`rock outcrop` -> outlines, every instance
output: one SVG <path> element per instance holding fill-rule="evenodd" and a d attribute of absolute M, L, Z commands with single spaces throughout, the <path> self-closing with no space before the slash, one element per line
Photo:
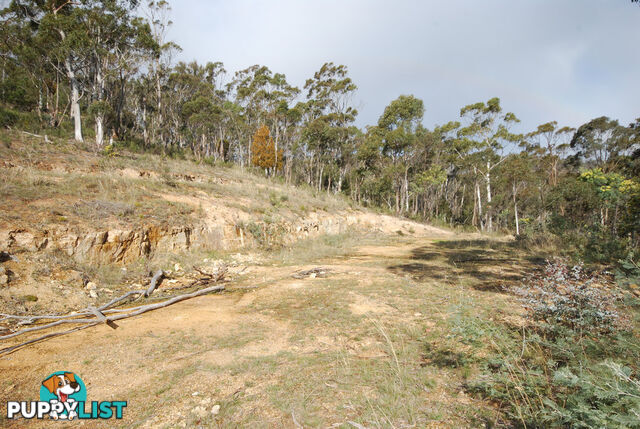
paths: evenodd
<path fill-rule="evenodd" d="M 174 226 L 149 226 L 128 230 L 116 229 L 100 231 L 75 230 L 61 227 L 45 230 L 32 230 L 20 229 L 0 231 L 0 250 L 14 253 L 48 251 L 60 251 L 77 261 L 99 264 L 127 264 L 142 258 L 151 256 L 156 252 L 164 252 L 168 253 L 186 251 L 191 249 L 214 250 L 233 250 L 258 242 L 264 245 L 264 237 L 271 244 L 289 244 L 297 240 L 322 234 L 336 234 L 355 229 L 366 231 L 379 230 L 387 233 L 402 230 L 411 233 L 424 229 L 436 230 L 436 228 L 387 216 L 354 211 L 350 212 L 331 214 L 326 213 L 320 214 L 314 213 L 296 222 L 283 221 L 276 223 L 252 222 L 253 228 L 225 223 L 215 223 L 209 222 L 198 225 Z"/>

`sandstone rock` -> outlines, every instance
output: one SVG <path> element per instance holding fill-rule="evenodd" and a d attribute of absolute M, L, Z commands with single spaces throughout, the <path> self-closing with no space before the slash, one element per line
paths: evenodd
<path fill-rule="evenodd" d="M 13 240 L 15 245 L 19 248 L 24 249 L 30 251 L 34 251 L 38 250 L 36 244 L 34 235 L 28 232 L 24 231 L 19 231 L 12 234 Z"/>
<path fill-rule="evenodd" d="M 10 234 L 10 231 L 4 230 L 0 232 L 0 249 L 7 250 L 8 250 L 12 243 L 13 243 L 13 239 Z"/>
<path fill-rule="evenodd" d="M 93 290 L 93 291 L 97 290 L 97 285 L 93 282 L 88 282 L 86 286 L 86 289 L 89 290 Z"/>
<path fill-rule="evenodd" d="M 94 290 L 90 290 L 89 292 L 89 296 L 94 299 L 97 299 L 98 297 L 98 295 L 96 291 Z"/>
<path fill-rule="evenodd" d="M 0 286 L 4 286 L 8 284 L 9 282 L 9 278 L 7 274 L 1 274 L 0 277 Z"/>
<path fill-rule="evenodd" d="M 212 415 L 216 415 L 219 414 L 221 406 L 217 404 L 212 407 L 211 412 Z"/>

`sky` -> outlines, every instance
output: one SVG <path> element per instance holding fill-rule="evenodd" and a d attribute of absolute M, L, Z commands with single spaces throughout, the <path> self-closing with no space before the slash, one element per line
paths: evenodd
<path fill-rule="evenodd" d="M 429 128 L 459 118 L 460 107 L 499 96 L 505 110 L 515 113 L 521 122 L 514 131 L 527 132 L 543 123 L 555 120 L 562 126 L 578 126 L 596 117 L 606 115 L 627 125 L 640 115 L 640 6 L 624 0 L 280 0 L 172 0 L 170 39 L 178 43 L 183 49 L 175 60 L 206 62 L 223 61 L 230 79 L 235 71 L 257 64 L 268 66 L 274 72 L 284 73 L 290 83 L 302 88 L 306 80 L 326 62 L 347 65 L 350 77 L 359 88 L 352 101 L 359 112 L 357 126 L 375 124 L 387 104 L 399 96 L 411 94 L 423 100 L 426 108 L 424 123 Z"/>

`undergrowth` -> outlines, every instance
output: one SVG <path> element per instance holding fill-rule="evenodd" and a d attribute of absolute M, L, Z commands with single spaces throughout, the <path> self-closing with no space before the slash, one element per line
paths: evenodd
<path fill-rule="evenodd" d="M 485 325 L 477 318 L 463 317 L 456 321 L 457 345 L 439 352 L 444 364 L 450 366 L 475 364 L 478 373 L 465 384 L 467 391 L 490 401 L 502 409 L 506 420 L 498 423 L 505 427 L 539 428 L 547 427 L 596 428 L 640 428 L 640 379 L 638 375 L 640 356 L 640 339 L 633 333 L 633 322 L 626 316 L 629 310 L 624 304 L 629 298 L 605 277 L 596 273 L 586 273 L 581 265 L 571 267 L 557 261 L 548 264 L 544 271 L 526 279 L 521 286 L 512 290 L 522 301 L 525 317 L 520 326 L 505 323 Z M 455 347 L 464 351 L 464 344 L 472 346 L 472 351 L 460 356 L 454 353 Z"/>

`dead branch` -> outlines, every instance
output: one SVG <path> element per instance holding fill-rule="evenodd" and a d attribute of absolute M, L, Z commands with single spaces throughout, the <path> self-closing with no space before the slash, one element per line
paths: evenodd
<path fill-rule="evenodd" d="M 107 318 L 101 311 L 96 308 L 92 306 L 87 307 L 90 311 L 90 312 L 94 314 L 99 321 L 106 324 L 113 329 L 117 329 L 118 325 L 111 321 L 107 319 Z"/>
<path fill-rule="evenodd" d="M 304 270 L 296 272 L 291 277 L 298 279 L 302 279 L 310 277 L 325 277 L 332 270 L 325 268 L 321 267 L 318 267 L 307 270 Z"/>
<path fill-rule="evenodd" d="M 84 309 L 76 313 L 63 315 L 42 315 L 24 316 L 4 314 L 0 313 L 0 321 L 9 320 L 20 320 L 19 325 L 31 324 L 39 320 L 54 320 L 73 319 L 82 316 L 90 315 L 91 313 L 88 309 Z M 119 297 L 115 298 L 109 302 L 96 309 L 103 312 L 116 304 L 121 302 L 133 295 L 143 295 L 146 290 L 134 290 L 136 291 L 131 291 Z"/>
<path fill-rule="evenodd" d="M 78 324 L 87 323 L 93 323 L 97 321 L 94 319 L 65 319 L 63 320 L 58 320 L 58 321 L 25 329 L 8 334 L 9 335 L 0 336 L 0 340 L 10 339 L 11 338 L 28 333 L 42 330 L 70 323 L 80 323 Z"/>
<path fill-rule="evenodd" d="M 142 306 L 137 310 L 131 313 L 111 316 L 107 320 L 114 321 L 124 319 L 145 313 L 151 311 L 169 306 L 178 302 L 213 292 L 223 291 L 225 287 L 221 285 L 217 286 L 214 286 L 196 291 L 188 294 L 180 295 L 159 303 Z"/>
<path fill-rule="evenodd" d="M 131 291 L 119 297 L 115 298 L 106 304 L 105 304 L 97 309 L 102 311 L 107 309 L 113 306 L 117 303 L 121 302 L 128 298 L 129 296 L 137 294 L 139 295 L 143 295 L 147 292 L 144 290 L 134 290 L 136 291 Z"/>
<path fill-rule="evenodd" d="M 0 350 L 0 354 L 9 353 L 21 347 L 50 338 L 59 336 L 102 323 L 105 323 L 114 329 L 118 327 L 114 321 L 133 317 L 147 312 L 166 307 L 181 301 L 214 292 L 222 291 L 226 288 L 221 285 L 208 287 L 186 294 L 175 296 L 161 302 L 134 307 L 119 309 L 110 309 L 110 307 L 122 302 L 132 295 L 149 296 L 156 288 L 160 279 L 164 276 L 164 272 L 159 270 L 152 279 L 150 287 L 146 290 L 139 290 L 127 292 L 123 295 L 112 300 L 98 308 L 91 306 L 77 313 L 66 315 L 50 315 L 24 316 L 1 314 L 2 320 L 20 320 L 20 324 L 31 324 L 38 320 L 56 320 L 53 322 L 24 329 L 6 335 L 0 336 L 0 340 L 5 340 L 29 333 L 67 324 L 79 324 L 84 325 L 62 332 L 52 333 L 12 346 Z M 190 287 L 201 284 L 205 284 L 213 282 L 217 283 L 223 279 L 227 271 L 227 266 L 221 266 L 215 274 L 200 272 L 205 276 L 188 285 Z M 88 319 L 80 317 L 92 315 L 96 317 Z"/>
<path fill-rule="evenodd" d="M 153 292 L 159 284 L 161 280 L 165 275 L 164 271 L 162 270 L 158 270 L 154 275 L 152 279 L 149 287 L 146 291 L 144 295 L 145 297 L 149 297 Z"/>
<path fill-rule="evenodd" d="M 52 338 L 64 335 L 71 333 L 91 327 L 99 324 L 99 321 L 94 323 L 80 326 L 66 331 L 51 333 L 19 344 L 2 349 L 0 349 L 0 354 L 5 355 L 25 346 Z"/>
<path fill-rule="evenodd" d="M 105 323 L 109 324 L 115 321 L 133 317 L 147 312 L 166 307 L 175 303 L 203 295 L 214 292 L 220 292 L 226 288 L 222 285 L 218 285 L 198 290 L 188 294 L 180 295 L 158 303 L 150 304 L 128 309 L 119 309 L 108 310 L 101 313 L 102 315 L 116 313 L 125 313 L 123 314 L 117 314 L 99 319 L 65 319 L 47 324 L 21 330 L 8 335 L 0 336 L 0 340 L 4 340 L 28 333 L 42 330 L 65 324 L 69 324 L 74 323 L 88 325 L 79 328 L 75 328 L 61 333 L 54 333 L 45 335 L 18 345 L 0 349 L 0 354 L 4 354 L 26 345 L 63 334 L 73 332 L 85 327 L 94 326 L 101 323 Z"/>

